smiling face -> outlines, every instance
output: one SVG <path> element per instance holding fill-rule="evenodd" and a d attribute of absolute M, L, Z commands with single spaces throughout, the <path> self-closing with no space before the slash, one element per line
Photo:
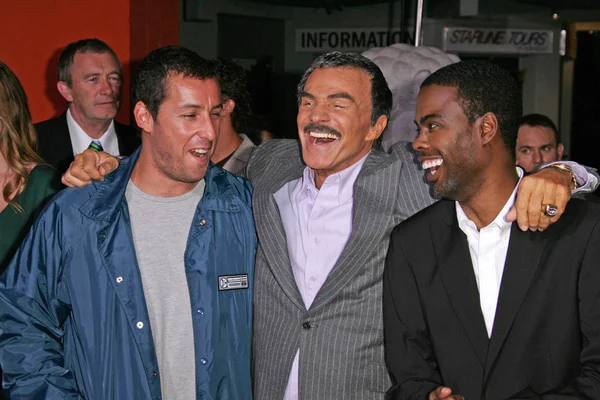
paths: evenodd
<path fill-rule="evenodd" d="M 423 169 L 427 171 L 427 179 L 432 185 L 437 196 L 461 201 L 469 187 L 475 183 L 475 178 L 481 169 L 480 163 L 477 162 L 478 146 L 478 137 L 475 133 L 477 122 L 470 124 L 461 106 L 458 102 L 455 88 L 434 85 L 422 88 L 417 98 L 415 122 L 418 128 L 418 136 L 412 147 L 420 153 L 419 160 L 422 164 Z"/>
<path fill-rule="evenodd" d="M 58 82 L 59 90 L 63 96 L 70 104 L 71 112 L 76 120 L 87 121 L 91 122 L 112 120 L 116 115 L 120 107 L 121 89 L 122 84 L 121 69 L 116 59 L 109 53 L 77 52 L 74 57 L 70 68 L 71 84 L 69 85 L 65 82 Z"/>
<path fill-rule="evenodd" d="M 144 132 L 143 148 L 147 146 L 150 150 L 152 166 L 157 172 L 158 179 L 167 180 L 175 183 L 194 184 L 204 178 L 212 155 L 214 151 L 219 130 L 220 114 L 222 110 L 221 95 L 218 83 L 213 79 L 198 79 L 186 77 L 179 75 L 168 77 L 166 82 L 167 94 L 165 99 L 160 106 L 156 119 L 152 118 L 150 113 L 142 102 L 137 102 L 135 111 L 136 121 Z"/>
<path fill-rule="evenodd" d="M 563 153 L 563 144 L 556 144 L 556 136 L 551 128 L 543 126 L 535 126 L 523 125 L 519 128 L 517 140 L 516 163 L 528 172 L 532 170 L 537 166 L 543 163 L 560 160 Z"/>
<path fill-rule="evenodd" d="M 371 126 L 371 79 L 367 72 L 357 68 L 330 67 L 317 69 L 311 73 L 301 94 L 297 121 L 304 162 L 315 171 L 315 182 L 318 188 L 327 176 L 337 173 L 357 162 L 369 152 L 375 139 L 381 135 L 387 122 L 387 117 L 381 116 L 375 125 Z"/>

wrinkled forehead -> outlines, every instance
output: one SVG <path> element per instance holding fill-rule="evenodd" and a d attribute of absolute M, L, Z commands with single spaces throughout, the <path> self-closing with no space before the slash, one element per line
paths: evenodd
<path fill-rule="evenodd" d="M 358 68 L 350 67 L 322 67 L 314 70 L 309 76 L 307 80 L 306 87 L 311 86 L 322 86 L 328 83 L 332 86 L 339 86 L 340 88 L 344 88 L 348 91 L 353 90 L 359 90 L 364 89 L 365 85 L 370 89 L 371 82 L 371 78 L 368 72 Z"/>
<path fill-rule="evenodd" d="M 121 65 L 119 60 L 109 52 L 78 51 L 73 58 L 73 62 L 70 69 L 76 68 L 80 70 L 99 68 L 103 68 L 121 73 Z"/>
<path fill-rule="evenodd" d="M 166 99 L 173 99 L 177 101 L 182 101 L 199 106 L 213 107 L 222 103 L 221 91 L 218 82 L 215 78 L 199 78 L 178 73 L 168 74 L 165 83 L 165 89 Z"/>

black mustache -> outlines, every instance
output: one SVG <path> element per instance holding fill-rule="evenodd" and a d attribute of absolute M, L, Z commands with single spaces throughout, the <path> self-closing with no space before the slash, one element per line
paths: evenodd
<path fill-rule="evenodd" d="M 304 133 L 314 132 L 323 133 L 327 133 L 334 134 L 340 137 L 341 137 L 341 133 L 338 131 L 330 127 L 323 125 L 319 125 L 312 123 L 310 123 L 304 127 Z"/>

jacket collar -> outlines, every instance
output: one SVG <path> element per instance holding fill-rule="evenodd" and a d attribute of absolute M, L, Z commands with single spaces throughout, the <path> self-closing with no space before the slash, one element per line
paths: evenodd
<path fill-rule="evenodd" d="M 78 209 L 83 215 L 93 220 L 108 221 L 113 219 L 125 200 L 125 191 L 134 167 L 141 151 L 141 146 L 130 156 L 122 159 L 119 167 L 113 172 L 105 176 L 104 181 L 95 181 L 91 184 L 96 189 L 91 191 L 90 198 Z M 205 178 L 205 192 L 200 203 L 204 210 L 231 212 L 239 212 L 243 202 L 230 181 L 234 177 L 228 176 L 228 172 L 210 162 Z"/>

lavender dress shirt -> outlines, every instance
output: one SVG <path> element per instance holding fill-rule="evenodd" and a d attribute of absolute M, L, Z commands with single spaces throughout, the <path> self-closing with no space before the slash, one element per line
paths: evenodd
<path fill-rule="evenodd" d="M 326 178 L 320 190 L 315 187 L 313 170 L 308 167 L 305 168 L 302 178 L 288 182 L 273 195 L 279 208 L 287 240 L 288 250 L 294 276 L 298 289 L 308 310 L 340 255 L 349 238 L 352 228 L 353 186 L 367 156 L 363 156 L 358 162 L 343 170 Z M 284 398 L 284 400 L 298 400 L 298 383 L 299 349 L 294 359 Z"/>

